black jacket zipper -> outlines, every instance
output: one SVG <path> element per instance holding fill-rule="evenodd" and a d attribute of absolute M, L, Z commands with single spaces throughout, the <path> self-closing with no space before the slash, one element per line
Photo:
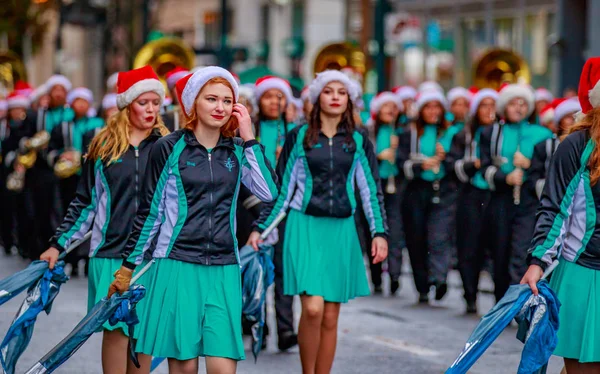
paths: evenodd
<path fill-rule="evenodd" d="M 332 216 L 333 212 L 333 194 L 334 196 L 333 186 L 333 138 L 329 138 L 329 142 L 330 164 L 330 174 L 329 185 L 330 189 L 329 193 L 330 197 L 329 206 L 330 213 Z"/>
<path fill-rule="evenodd" d="M 205 261 L 208 266 L 209 263 L 209 255 L 208 250 L 210 250 L 210 243 L 213 239 L 212 217 L 213 213 L 213 197 L 214 181 L 214 177 L 212 163 L 212 153 L 208 151 L 208 157 L 210 173 L 211 183 L 209 197 L 210 197 L 210 201 L 209 224 L 209 239 L 207 243 L 207 253 L 205 257 Z"/>
<path fill-rule="evenodd" d="M 135 153 L 135 203 L 136 213 L 139 206 L 139 150 L 136 146 L 134 149 Z"/>

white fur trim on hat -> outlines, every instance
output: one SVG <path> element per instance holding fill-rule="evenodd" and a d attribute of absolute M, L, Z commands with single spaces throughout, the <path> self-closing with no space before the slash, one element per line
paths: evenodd
<path fill-rule="evenodd" d="M 115 72 L 108 77 L 107 82 L 106 81 L 107 90 L 112 91 L 115 89 L 118 81 L 118 78 L 119 72 Z"/>
<path fill-rule="evenodd" d="M 20 95 L 16 96 L 10 97 L 7 100 L 7 109 L 22 108 L 29 108 L 30 104 L 30 102 L 28 98 L 24 96 Z"/>
<path fill-rule="evenodd" d="M 109 93 L 104 96 L 102 100 L 102 104 L 101 105 L 103 109 L 105 109 L 117 107 L 117 94 L 111 93 Z"/>
<path fill-rule="evenodd" d="M 43 84 L 38 87 L 31 93 L 29 97 L 32 103 L 37 101 L 43 96 L 47 94 L 48 94 L 48 89 L 46 84 Z"/>
<path fill-rule="evenodd" d="M 230 84 L 233 89 L 234 98 L 236 102 L 239 100 L 239 85 L 231 73 L 225 69 L 217 66 L 208 66 L 197 71 L 190 77 L 181 94 L 182 105 L 187 115 L 190 116 L 197 96 L 205 84 L 210 80 L 218 77 L 226 79 Z"/>
<path fill-rule="evenodd" d="M 478 91 L 473 97 L 470 103 L 469 114 L 470 118 L 474 117 L 482 101 L 488 98 L 492 99 L 497 103 L 499 96 L 498 92 L 489 88 L 485 88 Z"/>
<path fill-rule="evenodd" d="M 539 88 L 535 90 L 535 102 L 542 101 L 544 101 L 551 102 L 554 98 L 551 92 L 545 88 Z"/>
<path fill-rule="evenodd" d="M 186 76 L 191 73 L 188 71 L 181 71 L 174 73 L 167 78 L 166 80 L 169 90 L 172 90 L 175 86 L 176 82 L 180 79 Z"/>
<path fill-rule="evenodd" d="M 577 112 L 581 111 L 581 105 L 577 99 L 569 99 L 564 101 L 557 106 L 554 111 L 554 120 L 557 125 L 565 116 L 569 115 L 573 115 Z"/>
<path fill-rule="evenodd" d="M 447 94 L 447 100 L 449 104 L 451 104 L 456 100 L 460 98 L 466 99 L 469 103 L 471 100 L 473 95 L 470 91 L 463 87 L 453 87 Z"/>
<path fill-rule="evenodd" d="M 72 87 L 70 80 L 66 77 L 62 75 L 57 74 L 50 77 L 45 83 L 48 88 L 49 92 L 54 86 L 59 85 L 63 86 L 67 91 L 70 91 Z"/>
<path fill-rule="evenodd" d="M 304 106 L 304 101 L 302 99 L 298 98 L 294 98 L 293 103 L 297 109 L 297 110 L 302 111 Z"/>
<path fill-rule="evenodd" d="M 432 102 L 437 101 L 443 106 L 446 111 L 447 109 L 447 105 L 446 100 L 442 92 L 434 90 L 430 90 L 419 94 L 417 97 L 415 105 L 418 114 L 421 110 L 426 104 Z"/>
<path fill-rule="evenodd" d="M 421 83 L 418 88 L 418 92 L 421 93 L 429 91 L 437 91 L 443 94 L 444 91 L 440 84 L 434 81 L 426 81 L 422 83 Z"/>
<path fill-rule="evenodd" d="M 369 106 L 369 111 L 374 114 L 377 114 L 381 109 L 384 104 L 390 102 L 394 103 L 400 111 L 404 111 L 402 100 L 396 95 L 392 92 L 387 92 L 387 91 L 379 94 L 372 99 Z"/>
<path fill-rule="evenodd" d="M 362 87 L 360 83 L 358 81 L 351 79 L 351 84 L 352 84 L 355 91 L 354 92 L 354 96 L 349 97 L 353 102 L 356 105 L 358 101 L 362 99 L 363 93 Z"/>
<path fill-rule="evenodd" d="M 600 83 L 596 83 L 594 87 L 589 91 L 589 101 L 593 108 L 595 108 L 600 107 Z"/>
<path fill-rule="evenodd" d="M 527 102 L 528 106 L 528 116 L 532 114 L 535 108 L 535 99 L 533 90 L 528 85 L 518 84 L 510 84 L 502 89 L 499 94 L 499 97 L 497 101 L 497 107 L 496 107 L 498 115 L 503 116 L 505 115 L 505 110 L 508 103 L 512 100 L 516 98 L 522 98 Z"/>
<path fill-rule="evenodd" d="M 554 121 L 555 112 L 553 108 L 550 108 L 540 113 L 540 124 L 545 125 L 546 125 L 551 122 Z"/>
<path fill-rule="evenodd" d="M 252 105 L 255 109 L 256 111 L 256 100 L 254 90 L 254 84 L 243 84 L 239 86 L 239 93 L 240 97 L 245 97 Z"/>
<path fill-rule="evenodd" d="M 78 88 L 73 89 L 68 93 L 67 98 L 67 102 L 70 106 L 77 99 L 82 99 L 86 101 L 91 105 L 93 102 L 93 95 L 92 91 L 86 88 L 82 87 L 78 87 Z"/>
<path fill-rule="evenodd" d="M 341 83 L 345 86 L 348 91 L 349 98 L 351 99 L 357 96 L 357 89 L 350 78 L 342 72 L 335 70 L 326 70 L 317 74 L 315 79 L 311 83 L 309 87 L 309 96 L 311 103 L 315 104 L 317 101 L 322 91 L 328 83 L 336 81 Z"/>
<path fill-rule="evenodd" d="M 86 115 L 88 118 L 92 118 L 97 116 L 97 109 L 93 107 L 90 107 L 87 112 Z"/>
<path fill-rule="evenodd" d="M 304 101 L 309 100 L 309 90 L 307 85 L 301 92 L 301 99 Z"/>
<path fill-rule="evenodd" d="M 396 92 L 396 95 L 402 100 L 409 100 L 409 99 L 413 100 L 416 98 L 417 94 L 417 90 L 414 88 L 410 86 L 402 86 L 404 87 L 400 87 Z"/>
<path fill-rule="evenodd" d="M 8 105 L 6 100 L 0 99 L 0 111 L 4 111 L 8 110 Z"/>
<path fill-rule="evenodd" d="M 288 103 L 292 101 L 294 97 L 291 89 L 289 85 L 286 81 L 281 78 L 277 77 L 269 77 L 255 86 L 255 95 L 258 101 L 268 90 L 275 89 L 281 91 L 285 96 Z"/>
<path fill-rule="evenodd" d="M 163 84 L 159 80 L 150 78 L 148 79 L 144 79 L 137 82 L 130 87 L 126 91 L 122 93 L 117 95 L 117 105 L 120 111 L 125 108 L 141 95 L 147 92 L 154 92 L 159 95 L 161 100 L 161 105 L 164 100 L 165 94 L 165 90 Z"/>

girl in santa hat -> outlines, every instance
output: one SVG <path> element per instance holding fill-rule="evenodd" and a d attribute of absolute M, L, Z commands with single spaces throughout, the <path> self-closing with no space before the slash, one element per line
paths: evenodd
<path fill-rule="evenodd" d="M 128 255 L 118 271 L 108 293 L 127 291 L 134 269 L 141 264 L 147 250 L 156 242 L 153 253 L 156 263 L 153 267 L 153 279 L 142 321 L 139 327 L 140 335 L 136 349 L 145 355 L 141 360 L 145 371 L 149 372 L 151 356 L 168 357 L 171 373 L 196 373 L 198 369 L 198 356 L 206 357 L 207 373 L 235 373 L 238 360 L 245 358 L 241 328 L 242 306 L 238 246 L 235 234 L 235 218 L 236 200 L 240 185 L 244 183 L 262 201 L 272 201 L 278 196 L 276 177 L 265 155 L 264 148 L 256 141 L 247 109 L 237 102 L 239 93 L 238 84 L 228 71 L 219 67 L 206 67 L 178 81 L 177 85 L 181 103 L 188 120 L 186 127 L 163 138 L 153 146 L 143 182 L 143 196 L 127 244 Z M 233 137 L 238 129 L 241 139 Z"/>
<path fill-rule="evenodd" d="M 470 119 L 463 130 L 456 135 L 453 139 L 451 148 L 445 159 L 446 168 L 456 179 L 459 185 L 456 220 L 459 223 L 456 228 L 456 242 L 458 258 L 458 267 L 462 280 L 467 314 L 477 314 L 477 295 L 479 280 L 479 274 L 483 264 L 486 246 L 486 228 L 496 224 L 492 220 L 490 209 L 488 208 L 490 197 L 489 187 L 480 170 L 481 164 L 481 133 L 487 126 L 491 126 L 496 120 L 496 109 L 495 105 L 499 94 L 493 89 L 482 89 L 475 94 L 471 100 L 468 115 Z"/>
<path fill-rule="evenodd" d="M 471 99 L 473 95 L 470 91 L 463 87 L 455 87 L 448 91 L 447 96 L 447 100 L 450 106 L 450 112 L 452 115 L 452 126 L 456 127 L 457 133 L 463 129 L 469 110 L 469 106 Z"/>
<path fill-rule="evenodd" d="M 362 252 L 353 215 L 356 207 L 354 191 L 359 190 L 373 239 L 371 249 L 375 262 L 382 262 L 387 256 L 387 229 L 376 156 L 366 133 L 355 128 L 352 98 L 355 94 L 355 89 L 346 75 L 338 71 L 328 70 L 317 75 L 309 87 L 310 99 L 314 106 L 308 123 L 289 132 L 276 172 L 282 181 L 281 193 L 274 206 L 265 209 L 258 224 L 258 231 L 264 231 L 283 211 L 288 213 L 285 236 L 283 243 L 284 289 L 286 295 L 300 295 L 302 306 L 298 338 L 303 373 L 329 373 L 332 367 L 337 341 L 337 326 L 341 303 L 370 293 L 362 258 Z M 257 248 L 257 240 L 251 244 Z"/>
<path fill-rule="evenodd" d="M 110 118 L 106 126 L 92 141 L 83 166 L 81 178 L 75 197 L 68 207 L 65 218 L 50 241 L 50 247 L 39 257 L 54 267 L 59 255 L 75 241 L 81 239 L 90 229 L 92 233 L 89 253 L 88 310 L 104 297 L 113 279 L 113 275 L 121 266 L 126 243 L 143 191 L 142 181 L 152 146 L 169 131 L 163 125 L 159 112 L 164 96 L 164 87 L 150 66 L 119 73 L 117 101 L 119 112 Z M 103 326 L 102 361 L 104 373 L 124 373 L 135 368 L 128 358 L 128 328 L 123 322 L 114 326 L 107 323 Z M 151 286 L 149 276 L 145 275 L 138 282 L 148 288 Z M 144 311 L 146 299 L 138 303 L 138 310 Z"/>
<path fill-rule="evenodd" d="M 456 185 L 442 162 L 450 148 L 452 137 L 457 133 L 444 118 L 446 110 L 446 101 L 444 95 L 438 90 L 431 90 L 418 94 L 415 109 L 418 114 L 416 120 L 410 123 L 408 129 L 400 136 L 399 143 L 397 164 L 403 177 L 408 181 L 402 204 L 402 211 L 407 247 L 409 251 L 415 284 L 419 293 L 419 302 L 427 304 L 430 285 L 436 288 L 436 300 L 441 300 L 447 292 L 447 275 L 450 265 L 454 236 L 452 232 L 455 216 Z"/>
<path fill-rule="evenodd" d="M 595 57 L 588 60 L 584 66 L 579 85 L 579 102 L 582 108 L 583 117 L 567 130 L 568 136 L 561 141 L 549 164 L 528 258 L 529 267 L 521 282 L 530 286 L 534 294 L 538 294 L 537 284 L 546 268 L 556 259 L 560 261 L 551 278 L 550 285 L 561 304 L 559 315 L 560 323 L 557 334 L 558 342 L 553 354 L 564 357 L 566 371 L 571 374 L 600 372 L 600 351 L 597 326 L 599 322 L 598 306 L 600 259 L 600 232 L 597 212 L 600 193 L 597 182 L 600 176 L 600 151 L 598 147 L 600 138 L 600 57 Z"/>
<path fill-rule="evenodd" d="M 388 264 L 388 270 L 390 277 L 390 294 L 394 295 L 399 288 L 399 283 L 402 261 L 402 250 L 405 246 L 400 209 L 400 190 L 399 172 L 396 163 L 398 144 L 398 135 L 402 130 L 395 127 L 395 122 L 399 112 L 403 110 L 402 100 L 392 92 L 381 92 L 370 101 L 370 111 L 372 115 L 370 127 L 379 165 L 379 175 L 381 179 L 384 196 L 384 202 L 390 234 Z M 382 293 L 382 263 L 371 263 L 371 277 L 376 293 Z"/>

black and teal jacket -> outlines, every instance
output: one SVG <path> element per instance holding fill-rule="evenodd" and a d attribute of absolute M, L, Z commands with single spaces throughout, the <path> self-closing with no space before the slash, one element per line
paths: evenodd
<path fill-rule="evenodd" d="M 475 161 L 481 158 L 481 153 L 480 140 L 483 127 L 479 126 L 473 134 L 470 129 L 465 128 L 453 137 L 452 144 L 450 150 L 447 154 L 444 162 L 446 169 L 452 175 L 461 183 L 466 184 L 470 184 L 475 187 L 482 190 L 488 190 L 489 188 L 480 170 L 476 168 Z"/>
<path fill-rule="evenodd" d="M 62 251 L 69 247 L 74 241 L 80 239 L 91 229 L 92 233 L 89 257 L 120 258 L 124 250 L 139 203 L 143 195 L 141 185 L 143 174 L 149 159 L 152 146 L 161 136 L 159 130 L 154 130 L 138 147 L 129 146 L 128 150 L 115 162 L 109 163 L 99 160 L 86 160 L 82 167 L 82 172 L 75 198 L 70 204 L 63 222 L 50 240 L 50 245 Z"/>
<path fill-rule="evenodd" d="M 556 134 L 552 138 L 544 140 L 535 145 L 533 152 L 533 156 L 531 160 L 531 165 L 528 171 L 528 177 L 524 184 L 524 190 L 538 200 L 540 199 L 543 190 L 551 159 L 560 144 L 560 140 Z"/>
<path fill-rule="evenodd" d="M 50 134 L 50 141 L 48 146 L 47 161 L 49 166 L 53 167 L 59 156 L 66 151 L 73 150 L 78 152 L 83 155 L 87 150 L 85 142 L 85 135 L 88 131 L 100 128 L 104 125 L 104 121 L 99 118 L 91 118 L 85 117 L 70 121 L 62 121 L 59 125 L 55 126 Z"/>
<path fill-rule="evenodd" d="M 600 184 L 590 185 L 590 170 L 588 163 L 591 154 L 597 146 L 585 129 L 569 135 L 563 140 L 558 147 L 550 163 L 545 186 L 541 197 L 534 234 L 529 252 L 528 262 L 546 268 L 557 257 L 596 270 L 600 270 L 600 217 L 597 212 L 600 211 Z"/>
<path fill-rule="evenodd" d="M 501 121 L 484 129 L 481 136 L 481 169 L 487 183 L 492 191 L 504 192 L 511 191 L 513 187 L 506 183 L 506 176 L 510 173 L 515 170 L 513 159 L 516 152 L 519 151 L 526 157 L 531 160 L 535 144 L 552 137 L 552 132 L 546 128 L 538 125 L 526 123 L 507 123 Z M 527 177 L 527 173 L 524 174 L 524 182 Z"/>
<path fill-rule="evenodd" d="M 220 265 L 235 264 L 239 262 L 236 233 L 236 212 L 237 196 L 242 182 L 252 193 L 265 202 L 273 201 L 278 196 L 277 178 L 265 156 L 264 147 L 254 140 L 244 143 L 241 139 L 221 137 L 214 149 L 208 150 L 199 143 L 191 129 L 182 129 L 160 139 L 153 148 L 145 174 L 142 200 L 127 245 L 127 254 L 123 264 L 131 269 L 142 262 L 144 254 L 156 239 L 156 247 L 153 254 L 153 258 L 168 258 L 186 262 L 208 265 Z"/>
<path fill-rule="evenodd" d="M 358 188 L 372 236 L 380 236 L 387 237 L 387 226 L 385 212 L 383 205 L 383 195 L 379 178 L 377 159 L 366 131 L 356 129 L 352 134 L 352 143 L 347 144 L 347 133 L 341 129 L 332 139 L 320 132 L 316 144 L 308 150 L 303 144 L 308 125 L 303 125 L 290 130 L 277 165 L 277 172 L 282 182 L 281 192 L 275 204 L 270 204 L 264 208 L 259 219 L 255 224 L 255 229 L 261 232 L 271 225 L 277 216 L 291 208 L 310 216 L 344 218 L 353 216 L 356 208 L 355 189 Z"/>
<path fill-rule="evenodd" d="M 418 179 L 430 182 L 444 179 L 448 174 L 446 170 L 446 165 L 442 163 L 438 171 L 430 170 L 423 170 L 421 166 L 422 162 L 425 158 L 435 156 L 437 143 L 441 143 L 446 153 L 450 151 L 452 140 L 456 134 L 458 129 L 452 126 L 438 134 L 438 125 L 434 124 L 429 124 L 424 126 L 423 134 L 419 135 L 414 121 L 405 132 L 400 135 L 399 140 L 399 146 L 397 154 L 397 164 L 400 171 L 405 178 L 410 181 Z"/>

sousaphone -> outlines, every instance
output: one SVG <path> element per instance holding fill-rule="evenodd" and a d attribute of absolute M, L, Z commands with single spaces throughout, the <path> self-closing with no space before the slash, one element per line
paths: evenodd
<path fill-rule="evenodd" d="M 487 88 L 498 89 L 504 83 L 530 83 L 531 76 L 528 64 L 523 58 L 513 51 L 504 49 L 492 49 L 483 55 L 474 65 L 473 71 L 474 73 L 474 85 L 479 88 Z"/>

